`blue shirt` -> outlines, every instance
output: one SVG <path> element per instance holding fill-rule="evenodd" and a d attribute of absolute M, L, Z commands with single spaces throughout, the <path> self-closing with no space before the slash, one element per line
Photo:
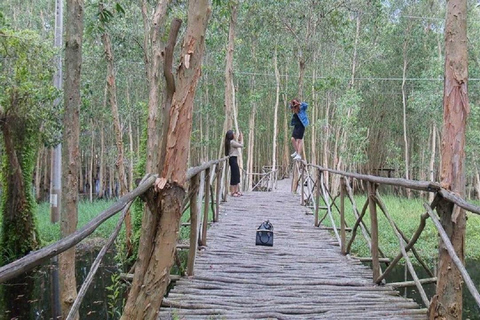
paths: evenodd
<path fill-rule="evenodd" d="M 300 106 L 300 109 L 298 113 L 299 114 L 293 113 L 292 118 L 291 125 L 294 126 L 299 124 L 301 123 L 297 123 L 299 119 L 304 128 L 305 126 L 306 128 L 309 124 L 309 120 L 306 111 L 308 107 L 308 105 L 306 102 L 302 102 Z"/>

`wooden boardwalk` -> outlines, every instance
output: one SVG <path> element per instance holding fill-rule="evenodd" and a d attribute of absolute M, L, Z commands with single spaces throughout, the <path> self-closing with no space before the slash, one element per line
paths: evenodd
<path fill-rule="evenodd" d="M 372 271 L 357 260 L 342 255 L 337 242 L 327 231 L 314 227 L 310 209 L 300 206 L 300 197 L 289 192 L 289 180 L 279 181 L 278 189 L 273 192 L 252 192 L 238 198 L 229 197 L 227 202 L 222 205 L 219 220 L 209 229 L 207 247 L 197 255 L 194 277 L 180 279 L 164 301 L 159 315 L 159 319 L 360 319 L 426 319 L 426 312 L 413 301 L 402 297 L 390 287 L 372 285 Z M 274 226 L 274 247 L 255 246 L 256 227 L 268 218 Z"/>

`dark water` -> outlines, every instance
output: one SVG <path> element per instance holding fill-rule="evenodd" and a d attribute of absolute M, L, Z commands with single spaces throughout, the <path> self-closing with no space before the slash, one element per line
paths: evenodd
<path fill-rule="evenodd" d="M 0 320 L 33 320 L 54 319 L 57 314 L 55 311 L 53 277 L 55 266 L 50 263 L 37 268 L 32 272 L 23 275 L 7 283 L 0 285 Z M 113 311 L 120 308 L 116 307 L 121 300 L 122 296 L 116 301 L 110 298 L 110 303 L 113 303 L 112 307 L 109 307 L 108 295 L 112 295 L 112 291 L 105 290 L 107 287 L 112 285 L 112 275 L 117 272 L 112 252 L 104 257 L 102 264 L 99 268 L 91 285 L 86 294 L 80 307 L 80 319 L 96 319 L 94 320 L 118 319 L 119 317 L 108 312 L 108 310 Z M 96 252 L 83 253 L 81 257 L 77 257 L 77 264 L 76 271 L 77 283 L 80 287 L 89 272 L 92 263 L 96 257 Z"/>
<path fill-rule="evenodd" d="M 480 308 L 476 303 L 466 286 L 464 284 L 463 293 L 463 319 L 480 320 Z M 477 290 L 480 290 L 480 270 L 479 261 L 474 260 L 466 261 L 466 268 L 473 282 L 476 286 Z M 416 287 L 411 287 L 405 288 L 398 289 L 402 295 L 414 299 L 417 303 L 423 307 L 425 307 L 418 291 Z M 387 282 L 400 282 L 405 280 L 405 268 L 401 266 L 396 268 L 391 276 L 387 278 Z M 424 289 L 428 298 L 431 299 L 435 293 L 436 288 L 434 284 L 428 284 L 423 286 Z M 420 278 L 430 278 L 422 268 L 416 267 L 417 276 Z M 412 280 L 412 278 L 409 274 L 407 280 Z"/>
<path fill-rule="evenodd" d="M 47 264 L 28 274 L 22 276 L 7 284 L 0 284 L 0 320 L 33 320 L 54 319 L 55 315 L 52 275 L 53 265 Z M 112 276 L 118 272 L 116 266 L 113 253 L 109 253 L 105 257 L 80 307 L 80 319 L 102 320 L 119 319 L 121 300 L 125 298 L 118 290 L 106 290 L 112 283 Z M 96 256 L 97 252 L 87 252 L 77 259 L 77 284 L 82 284 Z M 480 320 L 480 309 L 466 287 L 464 287 L 464 302 L 463 319 Z M 479 261 L 466 261 L 466 266 L 472 280 L 480 290 L 480 272 Z M 398 266 L 388 278 L 386 282 L 400 282 L 405 280 L 405 270 L 403 266 Z M 401 294 L 413 299 L 422 306 L 423 304 L 415 286 L 407 289 L 399 289 Z M 434 295 L 436 287 L 432 284 L 423 286 L 429 299 Z M 427 278 L 426 272 L 416 267 L 419 278 Z M 108 295 L 114 295 L 117 293 L 116 299 L 109 299 Z M 409 275 L 406 280 L 412 280 Z"/>

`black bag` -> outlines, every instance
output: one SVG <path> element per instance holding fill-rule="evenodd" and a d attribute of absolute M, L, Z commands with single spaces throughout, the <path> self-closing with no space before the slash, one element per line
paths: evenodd
<path fill-rule="evenodd" d="M 271 246 L 273 246 L 273 225 L 267 220 L 262 223 L 258 228 L 256 232 L 256 245 Z"/>

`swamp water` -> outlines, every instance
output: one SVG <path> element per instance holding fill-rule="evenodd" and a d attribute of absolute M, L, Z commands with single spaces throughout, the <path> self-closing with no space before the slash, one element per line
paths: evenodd
<path fill-rule="evenodd" d="M 37 268 L 32 272 L 18 277 L 6 283 L 0 285 L 0 320 L 36 320 L 53 319 L 57 316 L 55 305 L 54 293 L 56 286 L 53 285 L 54 281 L 54 264 L 48 263 Z M 108 296 L 113 293 L 108 291 L 107 287 L 112 285 L 112 275 L 117 272 L 113 253 L 107 253 L 103 259 L 101 264 L 86 294 L 80 307 L 80 319 L 104 320 L 120 318 L 109 313 L 109 303 Z M 83 283 L 97 254 L 98 253 L 89 251 L 77 256 L 76 277 L 79 287 Z M 115 308 L 120 311 L 119 307 Z"/>
<path fill-rule="evenodd" d="M 463 291 L 463 319 L 468 320 L 480 320 L 480 308 L 477 304 L 466 286 L 464 284 Z M 480 291 L 480 268 L 478 260 L 466 260 L 466 269 L 477 289 Z M 411 287 L 397 289 L 402 295 L 414 299 L 417 303 L 423 307 L 425 307 L 420 294 L 415 286 Z M 387 282 L 400 282 L 405 280 L 405 269 L 403 265 L 399 267 L 395 268 L 391 275 L 388 277 Z M 435 284 L 425 284 L 423 287 L 428 298 L 430 299 L 435 293 Z M 417 274 L 420 279 L 429 277 L 426 272 L 418 267 L 415 267 Z M 412 280 L 410 274 L 407 279 L 408 281 Z"/>
<path fill-rule="evenodd" d="M 7 284 L 0 284 L 0 320 L 35 320 L 54 319 L 54 310 L 52 265 L 48 264 L 43 266 L 26 276 L 21 276 Z M 112 277 L 117 271 L 112 253 L 107 253 L 102 264 L 98 270 L 92 283 L 85 296 L 80 308 L 80 319 L 103 320 L 112 320 L 119 319 L 120 301 L 114 302 L 107 298 L 113 293 L 106 288 L 112 285 Z M 464 301 L 463 320 L 480 320 L 480 309 L 465 286 L 464 289 Z M 77 258 L 77 283 L 82 284 L 89 271 L 90 267 L 96 256 L 97 252 L 88 252 Z M 479 261 L 469 260 L 466 265 L 473 282 L 477 285 L 477 289 L 480 289 L 480 270 Z M 418 303 L 423 306 L 420 295 L 415 287 L 397 289 L 401 294 L 407 297 L 412 298 Z M 387 282 L 400 282 L 405 280 L 405 270 L 403 266 L 398 266 L 388 278 Z M 433 296 L 435 289 L 434 284 L 424 285 L 427 297 Z M 417 273 L 420 278 L 428 277 L 418 268 Z M 116 303 L 116 314 L 112 314 L 111 303 Z"/>

